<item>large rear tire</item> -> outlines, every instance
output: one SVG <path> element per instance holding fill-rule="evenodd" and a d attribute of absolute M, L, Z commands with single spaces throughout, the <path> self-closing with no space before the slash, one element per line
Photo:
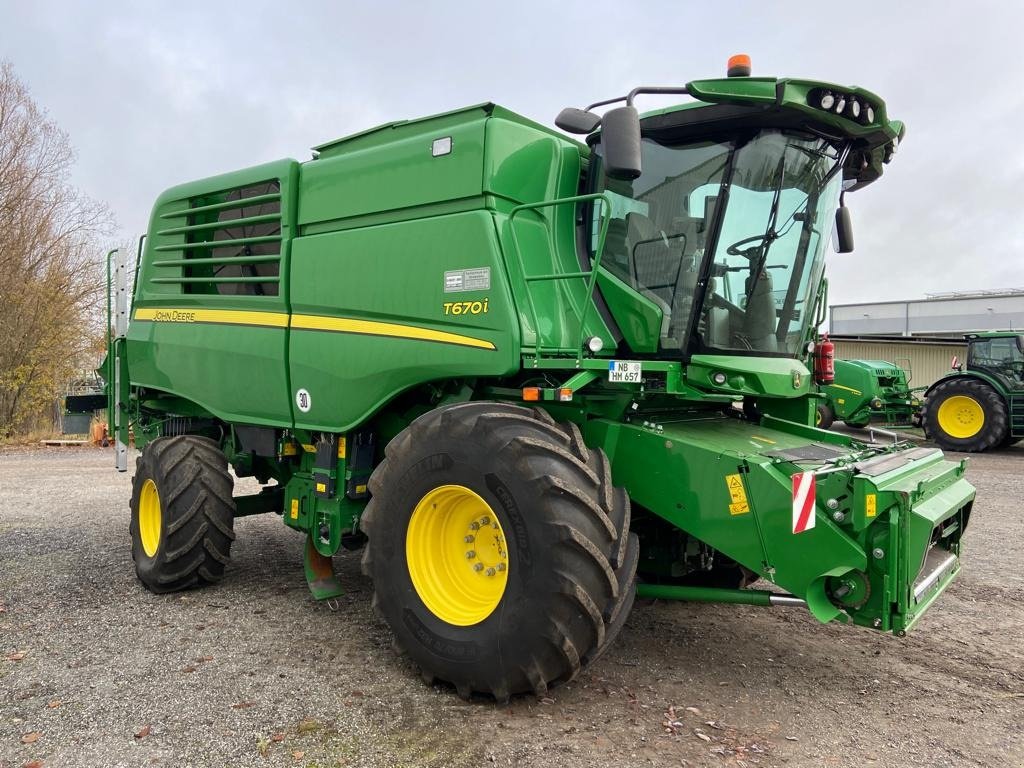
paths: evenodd
<path fill-rule="evenodd" d="M 133 485 L 130 531 L 132 542 L 132 554 L 139 580 L 153 593 L 166 593 L 220 581 L 230 557 L 235 507 L 232 498 L 233 482 L 227 470 L 227 459 L 213 440 L 195 436 L 157 438 L 146 446 L 137 462 Z"/>
<path fill-rule="evenodd" d="M 1002 396 L 988 384 L 976 379 L 961 377 L 952 377 L 937 384 L 925 400 L 922 411 L 922 423 L 927 436 L 945 450 L 965 452 L 982 452 L 1000 446 L 1009 432 L 1007 405 Z"/>
<path fill-rule="evenodd" d="M 441 408 L 420 417 L 388 444 L 385 458 L 370 478 L 371 500 L 360 523 L 368 538 L 362 569 L 374 582 L 374 608 L 392 629 L 398 649 L 407 653 L 427 681 L 438 679 L 452 683 L 462 697 L 485 693 L 502 701 L 519 692 L 544 693 L 549 687 L 570 680 L 603 653 L 621 629 L 633 603 L 639 540 L 629 533 L 630 505 L 625 491 L 612 485 L 609 461 L 602 451 L 587 448 L 576 425 L 557 425 L 545 411 L 491 402 L 474 402 Z"/>

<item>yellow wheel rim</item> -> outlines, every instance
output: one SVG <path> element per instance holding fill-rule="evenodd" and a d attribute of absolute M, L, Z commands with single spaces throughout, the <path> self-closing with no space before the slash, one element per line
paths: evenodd
<path fill-rule="evenodd" d="M 495 610 L 501 600 L 507 583 L 509 563 L 504 532 L 491 507 L 475 492 L 461 485 L 443 485 L 429 492 L 416 505 L 408 525 L 406 539 L 407 566 L 416 592 L 428 609 L 438 618 L 452 625 L 467 626 L 481 622 Z"/>
<path fill-rule="evenodd" d="M 141 542 L 145 553 L 148 557 L 154 557 L 159 547 L 161 535 L 161 523 L 162 517 L 160 500 L 156 485 L 152 479 L 146 479 L 142 487 L 139 500 L 139 530 Z"/>
<path fill-rule="evenodd" d="M 963 395 L 954 395 L 942 402 L 937 413 L 939 427 L 950 437 L 961 439 L 971 438 L 978 434 L 984 426 L 985 416 L 983 408 L 974 398 Z"/>
<path fill-rule="evenodd" d="M 816 416 L 815 423 L 816 425 L 820 425 L 822 421 L 822 415 L 820 410 L 816 410 Z"/>

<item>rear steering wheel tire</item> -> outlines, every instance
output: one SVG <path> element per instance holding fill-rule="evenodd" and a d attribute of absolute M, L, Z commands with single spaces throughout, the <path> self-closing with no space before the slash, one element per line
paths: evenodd
<path fill-rule="evenodd" d="M 183 436 L 158 438 L 147 445 L 138 460 L 133 483 L 130 530 L 133 558 L 139 580 L 153 593 L 166 593 L 220 581 L 229 560 L 231 544 L 235 537 L 233 526 L 235 507 L 232 497 L 233 482 L 227 470 L 227 460 L 215 441 L 202 437 L 187 435 Z"/>
<path fill-rule="evenodd" d="M 1001 395 L 985 382 L 970 378 L 952 377 L 938 383 L 926 398 L 922 411 L 922 423 L 927 436 L 945 450 L 964 452 L 981 452 L 1000 447 L 1009 434 L 1008 413 L 1007 404 Z"/>
<path fill-rule="evenodd" d="M 612 485 L 610 464 L 602 451 L 587 448 L 576 425 L 557 425 L 545 411 L 492 402 L 472 402 L 440 408 L 422 416 L 391 441 L 369 482 L 372 498 L 359 524 L 368 536 L 362 570 L 374 581 L 374 609 L 394 633 L 396 649 L 409 655 L 426 681 L 449 681 L 465 699 L 477 692 L 504 701 L 520 691 L 543 695 L 548 688 L 571 679 L 605 652 L 624 624 L 633 604 L 639 548 L 637 536 L 629 534 L 630 504 L 625 491 Z"/>

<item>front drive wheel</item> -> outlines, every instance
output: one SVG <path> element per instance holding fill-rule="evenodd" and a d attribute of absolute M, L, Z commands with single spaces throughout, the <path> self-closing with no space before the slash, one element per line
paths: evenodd
<path fill-rule="evenodd" d="M 165 593 L 219 581 L 229 560 L 231 543 L 234 539 L 233 524 L 235 508 L 232 498 L 233 484 L 224 455 L 214 441 L 199 436 L 180 436 L 156 439 L 147 445 L 138 460 L 133 482 L 130 531 L 137 577 L 152 592 Z"/>
<path fill-rule="evenodd" d="M 587 449 L 575 425 L 557 425 L 545 411 L 488 402 L 447 406 L 420 417 L 386 446 L 386 457 L 370 479 L 372 498 L 360 523 L 368 538 L 362 569 L 374 582 L 374 608 L 390 625 L 397 644 L 419 667 L 425 679 L 449 681 L 464 698 L 480 692 L 502 701 L 519 692 L 543 693 L 548 687 L 569 680 L 605 651 L 624 623 L 634 600 L 638 542 L 629 532 L 630 506 L 625 491 L 612 485 L 609 463 L 602 451 Z"/>

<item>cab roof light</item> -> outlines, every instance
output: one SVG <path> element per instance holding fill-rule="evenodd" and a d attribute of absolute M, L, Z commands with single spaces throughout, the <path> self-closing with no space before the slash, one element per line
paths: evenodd
<path fill-rule="evenodd" d="M 737 54 L 730 57 L 727 64 L 727 76 L 731 78 L 734 77 L 749 77 L 752 71 L 751 60 L 749 54 Z"/>

